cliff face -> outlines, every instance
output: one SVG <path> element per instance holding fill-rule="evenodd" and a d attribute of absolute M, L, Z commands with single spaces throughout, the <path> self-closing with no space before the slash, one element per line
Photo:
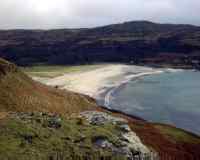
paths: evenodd
<path fill-rule="evenodd" d="M 140 63 L 146 60 L 149 62 L 156 59 L 156 62 L 165 63 L 172 63 L 171 56 L 175 63 L 181 63 L 188 64 L 192 59 L 199 60 L 200 58 L 200 27 L 185 25 L 158 24 L 144 21 L 139 21 L 137 22 L 131 22 L 88 29 L 77 29 L 68 30 L 70 29 L 44 31 L 40 30 L 20 30 L 0 31 L 0 56 L 21 65 L 26 65 L 36 63 L 65 64 L 100 62 L 128 62 L 133 61 L 136 63 Z M 185 61 L 186 59 L 190 61 Z"/>

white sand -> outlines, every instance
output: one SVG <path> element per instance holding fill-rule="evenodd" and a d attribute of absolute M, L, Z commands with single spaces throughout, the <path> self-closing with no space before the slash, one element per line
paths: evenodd
<path fill-rule="evenodd" d="M 163 71 L 155 69 L 130 65 L 115 64 L 112 64 L 110 65 L 102 66 L 102 68 L 94 69 L 90 71 L 88 71 L 72 73 L 65 74 L 65 75 L 50 79 L 34 78 L 34 79 L 51 86 L 58 86 L 63 89 L 67 89 L 76 92 L 88 95 L 94 97 L 95 97 L 107 87 L 110 86 L 117 86 L 122 83 L 127 83 L 130 79 L 138 77 L 162 72 Z M 126 76 L 124 75 L 128 73 L 130 75 Z"/>

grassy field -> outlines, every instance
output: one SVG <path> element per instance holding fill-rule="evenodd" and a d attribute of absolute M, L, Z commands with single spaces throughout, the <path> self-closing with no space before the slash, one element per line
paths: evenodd
<path fill-rule="evenodd" d="M 58 76 L 62 76 L 63 74 L 75 72 L 80 72 L 87 71 L 100 68 L 103 66 L 107 65 L 109 64 L 96 64 L 92 65 L 88 65 L 70 66 L 59 66 L 53 65 L 55 66 L 42 65 L 27 67 L 23 67 L 21 68 L 24 72 L 30 76 L 40 77 L 53 78 Z"/>

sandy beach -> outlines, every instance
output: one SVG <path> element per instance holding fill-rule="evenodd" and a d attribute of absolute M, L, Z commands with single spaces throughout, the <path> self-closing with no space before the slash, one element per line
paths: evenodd
<path fill-rule="evenodd" d="M 131 79 L 152 74 L 157 74 L 163 72 L 162 70 L 149 68 L 147 67 L 143 67 L 131 65 L 115 64 L 111 64 L 109 65 L 102 65 L 102 67 L 97 69 L 94 69 L 90 71 L 77 72 L 73 73 L 68 73 L 58 77 L 52 78 L 48 78 L 32 77 L 36 80 L 48 85 L 53 86 L 57 86 L 62 89 L 67 89 L 76 92 L 88 95 L 95 98 L 108 87 L 116 87 L 122 84 L 122 83 L 126 83 Z"/>

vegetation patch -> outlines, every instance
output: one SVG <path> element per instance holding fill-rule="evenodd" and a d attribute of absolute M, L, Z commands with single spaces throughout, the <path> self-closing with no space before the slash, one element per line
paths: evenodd
<path fill-rule="evenodd" d="M 0 66 L 7 66 L 2 69 L 4 73 L 0 77 L 0 111 L 3 112 L 11 111 L 16 112 L 14 111 L 23 112 L 33 112 L 37 111 L 42 112 L 53 112 L 68 115 L 96 107 L 96 103 L 91 99 L 85 96 L 67 91 L 61 90 L 51 87 L 46 86 L 34 81 L 26 75 L 19 69 L 7 69 L 10 65 L 13 66 L 8 62 L 0 62 Z"/>
<path fill-rule="evenodd" d="M 1 120 L 0 125 L 0 159 L 5 160 L 9 159 L 22 160 L 46 160 L 44 159 L 52 160 L 57 159 L 55 160 L 82 159 L 99 159 L 103 158 L 114 159 L 125 159 L 125 156 L 121 155 L 114 155 L 111 150 L 97 147 L 94 146 L 93 142 L 96 137 L 105 137 L 112 145 L 117 145 L 118 139 L 117 131 L 114 125 L 110 124 L 101 126 L 90 125 L 86 120 L 82 119 L 80 124 L 80 118 L 74 118 L 68 119 L 56 115 L 43 113 L 13 113 L 6 119 Z"/>
<path fill-rule="evenodd" d="M 166 125 L 159 124 L 155 124 L 155 127 L 161 131 L 161 133 L 169 137 L 173 140 L 177 142 L 191 143 L 200 144 L 200 137 L 194 134 L 184 131 L 184 130 L 173 127 Z"/>
<path fill-rule="evenodd" d="M 80 72 L 87 71 L 95 69 L 102 67 L 102 65 L 100 64 L 96 64 L 92 65 L 83 65 L 71 66 L 67 66 L 49 65 L 37 65 L 29 67 L 21 67 L 24 72 L 33 77 L 40 77 L 53 78 L 58 76 L 62 76 L 64 74 L 69 73 Z M 105 64 L 104 65 L 105 67 Z"/>

